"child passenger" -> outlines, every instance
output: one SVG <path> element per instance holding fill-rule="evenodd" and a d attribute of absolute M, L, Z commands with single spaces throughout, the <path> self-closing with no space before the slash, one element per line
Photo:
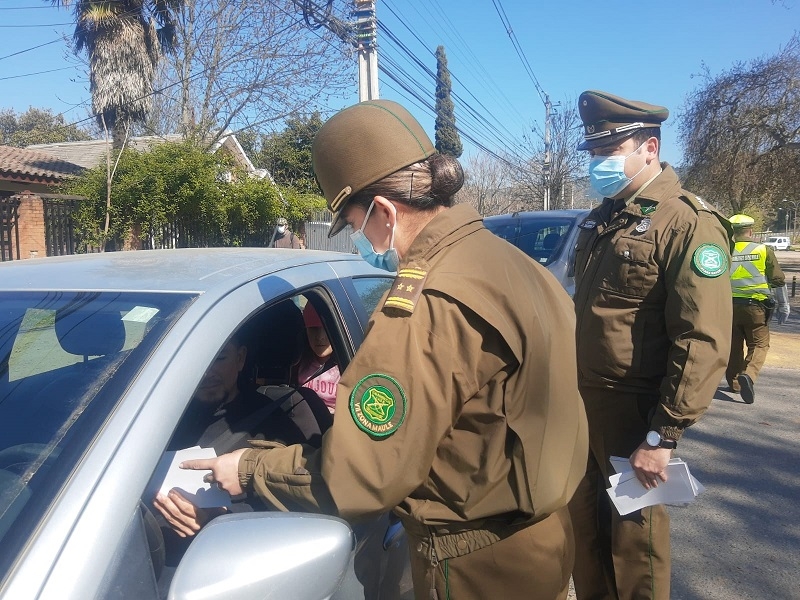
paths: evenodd
<path fill-rule="evenodd" d="M 325 403 L 331 413 L 334 413 L 335 407 L 337 387 L 340 377 L 338 365 L 336 365 L 332 347 L 318 313 L 309 301 L 303 311 L 303 318 L 306 329 L 308 344 L 297 367 L 297 383 L 316 392 Z"/>

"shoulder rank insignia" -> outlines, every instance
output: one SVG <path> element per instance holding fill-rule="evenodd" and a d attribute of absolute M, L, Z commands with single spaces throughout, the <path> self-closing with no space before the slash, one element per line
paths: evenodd
<path fill-rule="evenodd" d="M 700 275 L 711 278 L 715 278 L 727 272 L 729 268 L 727 255 L 725 251 L 716 244 L 703 243 L 694 252 L 692 260 L 692 264 Z"/>
<path fill-rule="evenodd" d="M 357 426 L 371 436 L 378 438 L 384 438 L 395 432 L 403 423 L 406 413 L 406 399 L 404 391 L 398 382 L 392 377 L 378 373 L 373 373 L 361 379 L 354 387 L 350 397 L 350 413 Z"/>
<path fill-rule="evenodd" d="M 405 268 L 399 270 L 392 287 L 384 303 L 384 308 L 395 308 L 409 313 L 413 313 L 417 302 L 422 292 L 425 281 L 427 277 L 427 271 L 416 268 Z"/>

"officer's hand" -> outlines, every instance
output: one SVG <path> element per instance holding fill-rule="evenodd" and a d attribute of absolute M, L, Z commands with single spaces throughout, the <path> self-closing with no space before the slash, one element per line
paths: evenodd
<path fill-rule="evenodd" d="M 658 486 L 659 479 L 665 483 L 667 480 L 666 468 L 671 456 L 671 449 L 665 448 L 654 448 L 643 442 L 630 457 L 629 461 L 634 471 L 637 478 L 644 487 L 648 490 Z"/>
<path fill-rule="evenodd" d="M 777 315 L 776 314 L 778 324 L 781 325 L 785 323 L 788 319 L 790 312 L 790 308 L 789 304 L 783 304 L 779 305 Z"/>
<path fill-rule="evenodd" d="M 163 516 L 172 529 L 181 537 L 192 537 L 211 519 L 226 512 L 225 508 L 209 509 L 203 509 L 196 506 L 173 488 L 167 495 L 158 494 L 154 501 L 154 506 Z"/>
<path fill-rule="evenodd" d="M 243 493 L 238 476 L 238 466 L 240 457 L 245 453 L 247 449 L 242 449 L 211 459 L 199 459 L 184 461 L 179 465 L 181 469 L 209 470 L 212 472 L 204 476 L 204 481 L 208 483 L 216 483 L 220 489 L 227 491 L 230 495 L 238 495 Z"/>

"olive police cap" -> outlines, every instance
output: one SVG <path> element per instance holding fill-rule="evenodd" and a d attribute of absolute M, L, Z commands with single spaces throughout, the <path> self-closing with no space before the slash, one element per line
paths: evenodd
<path fill-rule="evenodd" d="M 638 101 L 629 100 L 601 91 L 588 90 L 582 93 L 578 101 L 579 113 L 584 126 L 584 141 L 578 146 L 578 150 L 588 150 L 622 141 L 640 129 L 652 127 L 660 127 L 662 122 L 668 118 L 669 112 L 667 108 Z"/>
<path fill-rule="evenodd" d="M 753 218 L 745 214 L 741 213 L 732 216 L 729 221 L 734 229 L 741 229 L 750 227 L 754 226 L 755 222 Z"/>
<path fill-rule="evenodd" d="M 315 137 L 312 147 L 312 165 L 317 181 L 334 216 L 329 233 L 329 237 L 339 232 L 345 224 L 341 219 L 341 212 L 348 200 L 364 188 L 403 168 L 427 158 L 437 151 L 421 126 L 407 110 L 395 102 L 386 100 L 371 100 L 343 109 L 328 120 L 321 128 Z"/>

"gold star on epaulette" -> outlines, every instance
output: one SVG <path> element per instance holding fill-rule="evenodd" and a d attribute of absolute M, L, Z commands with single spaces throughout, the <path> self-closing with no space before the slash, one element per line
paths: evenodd
<path fill-rule="evenodd" d="M 424 283 L 427 276 L 427 271 L 415 268 L 406 268 L 400 270 L 396 278 L 396 285 L 384 303 L 384 308 L 392 308 L 401 310 L 412 314 L 424 287 Z"/>

